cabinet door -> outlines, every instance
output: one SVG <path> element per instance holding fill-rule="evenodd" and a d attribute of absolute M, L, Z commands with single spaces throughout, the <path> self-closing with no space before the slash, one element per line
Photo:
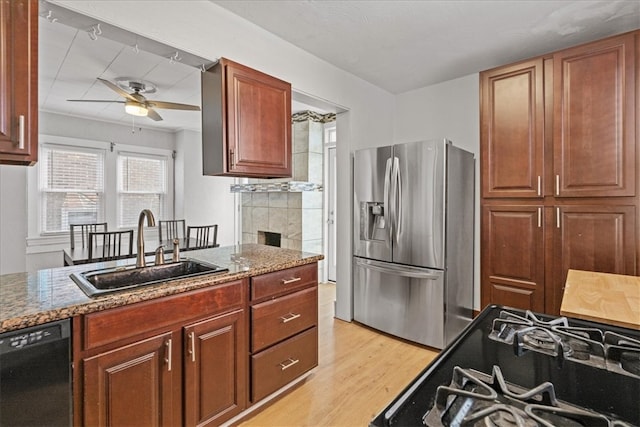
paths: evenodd
<path fill-rule="evenodd" d="M 480 74 L 481 94 L 481 151 L 482 197 L 517 197 L 536 198 L 542 196 L 543 183 L 544 143 L 544 114 L 543 63 L 542 58 L 530 61 L 487 71 Z"/>
<path fill-rule="evenodd" d="M 291 159 L 292 155 L 291 130 L 291 88 L 290 84 L 260 72 L 226 60 L 226 80 L 227 114 L 226 120 L 228 144 L 229 170 L 230 174 L 253 175 L 272 177 L 291 177 L 292 173 Z"/>
<path fill-rule="evenodd" d="M 84 359 L 84 426 L 116 426 L 121 425 L 152 426 L 175 425 L 180 423 L 180 356 L 175 350 L 176 344 L 171 333 L 166 333 L 92 357 Z"/>
<path fill-rule="evenodd" d="M 196 323 L 184 328 L 185 355 L 184 360 L 185 408 L 185 426 L 217 425 L 233 417 L 246 408 L 247 396 L 247 380 L 248 362 L 245 314 L 242 309 L 231 313 Z"/>
<path fill-rule="evenodd" d="M 481 300 L 482 308 L 491 303 L 542 312 L 544 308 L 544 229 L 543 206 L 482 206 L 482 249 L 481 255 L 482 271 Z"/>
<path fill-rule="evenodd" d="M 548 291 L 546 311 L 551 314 L 559 314 L 560 307 L 568 270 L 573 269 L 628 275 L 637 275 L 635 242 L 637 213 L 635 206 L 608 206 L 564 206 L 555 208 L 553 287 Z"/>
<path fill-rule="evenodd" d="M 32 165 L 37 161 L 37 131 L 38 109 L 37 89 L 38 29 L 38 0 L 12 0 L 10 1 L 0 1 L 0 164 Z"/>
<path fill-rule="evenodd" d="M 556 196 L 565 197 L 591 197 L 634 196 L 636 191 L 635 174 L 636 155 L 635 128 L 637 119 L 635 109 L 635 70 L 634 33 L 560 51 L 554 55 L 554 165 Z"/>

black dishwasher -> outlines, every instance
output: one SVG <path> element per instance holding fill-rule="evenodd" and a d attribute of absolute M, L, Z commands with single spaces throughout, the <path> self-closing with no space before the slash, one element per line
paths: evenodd
<path fill-rule="evenodd" d="M 71 342 L 70 322 L 68 319 L 0 334 L 0 426 L 70 426 L 72 422 Z"/>

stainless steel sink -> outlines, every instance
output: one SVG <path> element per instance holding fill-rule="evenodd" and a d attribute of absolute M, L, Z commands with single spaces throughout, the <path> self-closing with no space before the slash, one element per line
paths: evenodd
<path fill-rule="evenodd" d="M 142 267 L 129 266 L 87 271 L 79 273 L 72 273 L 70 277 L 89 297 L 98 296 L 109 293 L 132 289 L 177 279 L 207 274 L 224 272 L 229 270 L 213 264 L 191 259 L 187 259 L 182 261 Z"/>

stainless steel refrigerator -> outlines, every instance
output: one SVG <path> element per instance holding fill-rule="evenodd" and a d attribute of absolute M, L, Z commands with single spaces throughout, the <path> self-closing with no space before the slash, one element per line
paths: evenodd
<path fill-rule="evenodd" d="M 379 330 L 405 339 L 436 348 L 444 348 L 472 319 L 473 301 L 474 172 L 475 162 L 473 154 L 456 147 L 449 140 L 439 139 L 360 150 L 354 153 L 353 177 L 354 193 L 354 251 L 353 256 L 354 320 Z"/>

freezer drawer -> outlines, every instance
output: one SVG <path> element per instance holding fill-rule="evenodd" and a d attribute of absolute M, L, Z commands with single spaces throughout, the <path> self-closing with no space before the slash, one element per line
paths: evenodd
<path fill-rule="evenodd" d="M 414 342 L 441 349 L 444 345 L 444 271 L 413 267 L 376 261 L 354 257 L 354 320 L 379 330 Z"/>

